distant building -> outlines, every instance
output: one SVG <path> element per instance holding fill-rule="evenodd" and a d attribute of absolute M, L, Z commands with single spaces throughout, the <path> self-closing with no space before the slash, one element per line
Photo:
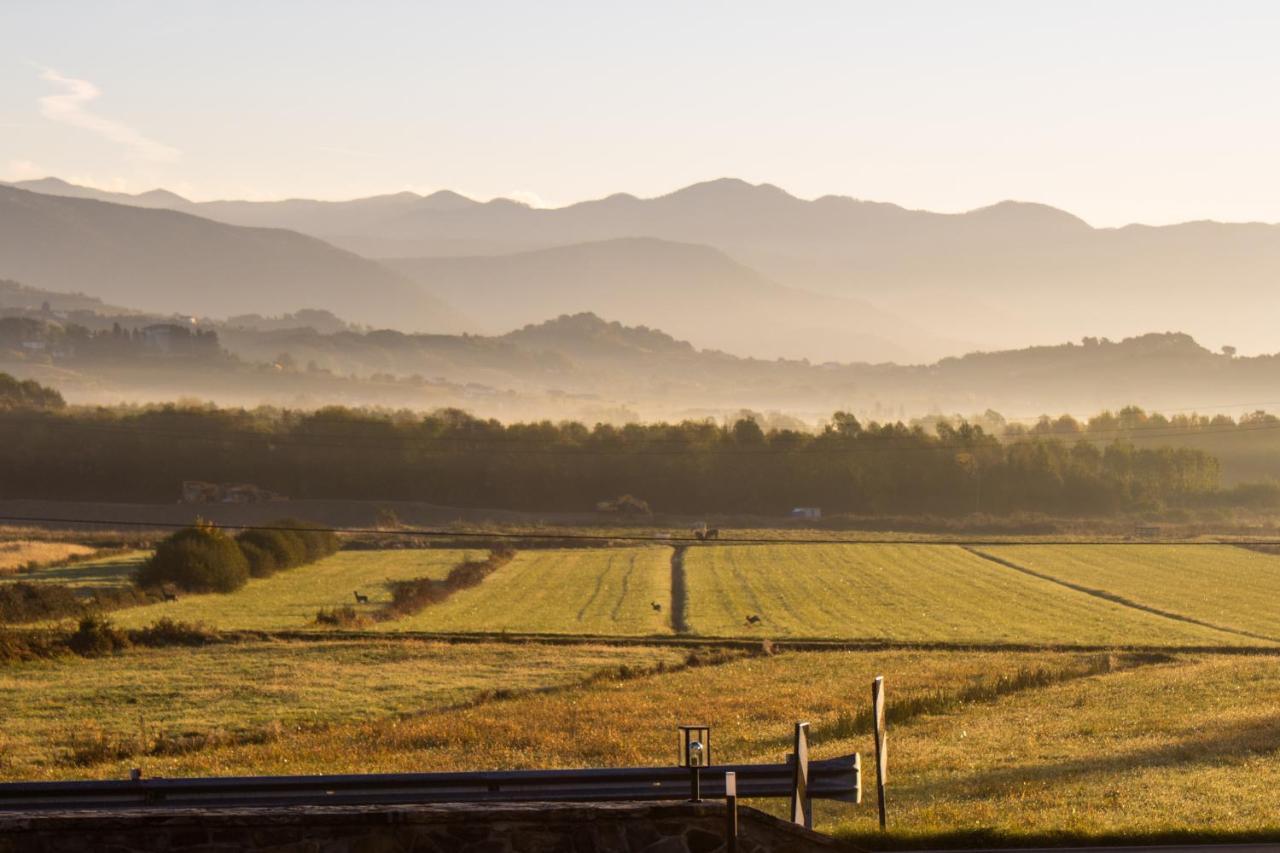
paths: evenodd
<path fill-rule="evenodd" d="M 815 507 L 797 507 L 790 510 L 789 517 L 794 519 L 817 520 L 822 519 L 822 512 L 821 508 Z"/>

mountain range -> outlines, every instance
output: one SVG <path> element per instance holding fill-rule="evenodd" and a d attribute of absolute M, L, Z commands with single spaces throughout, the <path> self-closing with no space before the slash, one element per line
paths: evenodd
<path fill-rule="evenodd" d="M 129 206 L 172 209 L 237 226 L 284 228 L 312 235 L 397 271 L 468 315 L 479 332 L 566 312 L 594 310 L 628 323 L 656 324 L 702 343 L 762 357 L 805 355 L 815 360 L 925 361 L 975 348 L 1002 348 L 1094 336 L 1123 337 L 1154 329 L 1181 329 L 1216 345 L 1231 344 L 1249 353 L 1280 350 L 1271 319 L 1280 306 L 1280 226 L 1197 222 L 1157 227 L 1096 228 L 1066 212 L 1041 204 L 1008 201 L 960 214 L 935 213 L 840 196 L 803 200 L 773 186 L 721 178 L 650 199 L 621 194 L 553 209 L 539 209 L 506 199 L 479 202 L 445 190 L 429 195 L 403 193 L 339 202 L 306 200 L 193 202 L 162 190 L 136 195 L 113 194 L 45 179 L 18 185 L 47 194 L 85 197 Z M 649 304 L 629 288 L 653 291 Z"/>
<path fill-rule="evenodd" d="M 325 308 L 357 322 L 384 325 L 406 323 L 413 329 L 458 330 L 467 321 L 416 285 L 382 265 L 308 236 L 282 229 L 232 226 L 169 209 L 148 209 L 87 199 L 53 196 L 0 185 L 0 276 L 50 290 L 77 291 L 92 297 L 154 311 L 226 316 L 249 311 L 279 313 L 303 307 Z"/>

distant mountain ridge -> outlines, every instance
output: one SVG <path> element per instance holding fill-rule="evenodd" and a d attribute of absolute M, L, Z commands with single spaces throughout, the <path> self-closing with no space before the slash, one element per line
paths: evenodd
<path fill-rule="evenodd" d="M 53 196 L 0 186 L 0 276 L 42 288 L 81 292 L 93 297 L 150 311 L 221 315 L 251 312 L 280 313 L 302 305 L 330 310 L 360 322 L 416 329 L 457 330 L 466 320 L 410 282 L 374 262 L 329 245 L 316 238 L 284 230 L 235 227 L 167 209 L 148 209 L 87 199 Z"/>
<path fill-rule="evenodd" d="M 495 333 L 543 320 L 548 314 L 596 313 L 628 324 L 660 328 L 674 335 L 737 354 L 844 361 L 911 361 L 956 352 L 960 344 L 932 338 L 905 321 L 861 300 L 837 297 L 783 287 L 709 246 L 646 238 L 621 238 L 495 256 L 389 259 L 383 262 L 482 322 L 484 331 Z M 904 346 L 898 339 L 911 336 L 916 345 Z"/>
<path fill-rule="evenodd" d="M 832 195 L 804 201 L 773 185 L 719 178 L 650 199 L 620 193 L 555 209 L 536 209 L 504 198 L 482 203 L 451 194 L 382 196 L 345 202 L 185 202 L 190 212 L 227 222 L 295 228 L 369 257 L 443 257 L 510 254 L 635 237 L 710 246 L 782 287 L 860 301 L 910 321 L 911 329 L 884 335 L 898 347 L 926 357 L 934 351 L 917 343 L 939 338 L 974 342 L 985 348 L 1008 348 L 1093 335 L 1124 337 L 1149 328 L 1180 328 L 1216 345 L 1233 344 L 1244 351 L 1270 352 L 1280 344 L 1271 319 L 1280 309 L 1280 226 L 1256 223 L 1189 222 L 1177 225 L 1095 228 L 1071 214 L 1046 205 L 1007 201 L 963 213 L 945 214 Z M 130 203 L 155 204 L 151 197 Z M 1203 310 L 1209 298 L 1217 310 Z"/>

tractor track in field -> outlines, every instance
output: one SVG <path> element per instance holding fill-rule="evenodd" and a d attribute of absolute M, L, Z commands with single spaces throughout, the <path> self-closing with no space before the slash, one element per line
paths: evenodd
<path fill-rule="evenodd" d="M 1280 638 L 1216 624 L 1134 601 L 1106 590 L 1090 587 L 1064 580 L 1045 574 L 971 546 L 964 546 L 964 550 L 980 558 L 1020 573 L 1056 584 L 1069 589 L 1122 606 L 1165 618 L 1239 636 L 1270 642 L 1280 642 Z"/>
<path fill-rule="evenodd" d="M 672 628 L 678 635 L 686 635 L 691 632 L 687 620 L 687 587 L 684 560 L 688 546 L 678 545 L 673 547 L 671 559 L 671 596 L 670 607 Z"/>

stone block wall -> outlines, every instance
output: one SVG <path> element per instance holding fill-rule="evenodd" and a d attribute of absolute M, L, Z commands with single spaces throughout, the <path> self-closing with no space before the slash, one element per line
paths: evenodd
<path fill-rule="evenodd" d="M 699 802 L 571 804 L 526 803 L 401 806 L 294 806 L 275 808 L 203 809 L 157 807 L 114 812 L 0 813 L 0 853 L 67 853 L 73 851 L 208 853 L 441 853 L 714 853 L 724 850 L 725 815 L 723 802 Z M 751 809 L 740 808 L 739 850 L 743 853 L 820 853 L 846 849 L 831 839 Z"/>

